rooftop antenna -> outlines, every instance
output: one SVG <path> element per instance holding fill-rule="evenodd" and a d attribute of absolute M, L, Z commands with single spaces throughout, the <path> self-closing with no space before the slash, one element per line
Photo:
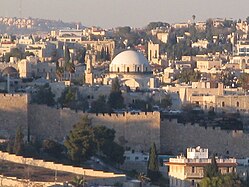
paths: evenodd
<path fill-rule="evenodd" d="M 19 0 L 19 17 L 22 18 L 22 0 Z"/>

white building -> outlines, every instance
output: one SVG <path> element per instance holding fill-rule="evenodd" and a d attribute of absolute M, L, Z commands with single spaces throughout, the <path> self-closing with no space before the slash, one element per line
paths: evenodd
<path fill-rule="evenodd" d="M 197 186 L 198 184 L 204 176 L 204 169 L 207 165 L 211 163 L 212 159 L 208 158 L 208 149 L 204 149 L 199 147 L 193 148 L 188 148 L 187 151 L 187 157 L 183 156 L 184 155 L 178 156 L 176 157 L 178 158 L 170 158 L 169 161 L 165 164 L 169 166 L 169 169 L 170 187 L 182 187 Z M 237 167 L 236 159 L 231 158 L 227 159 L 222 159 L 216 158 L 216 160 L 219 170 L 221 174 L 232 173 L 236 171 L 236 165 Z"/>
<path fill-rule="evenodd" d="M 114 58 L 109 67 L 109 78 L 114 79 L 112 78 L 118 77 L 123 85 L 129 86 L 130 88 L 135 90 L 135 89 L 139 88 L 140 89 L 146 89 L 155 87 L 155 80 L 153 77 L 152 71 L 148 61 L 147 60 L 142 54 L 136 51 L 131 50 L 127 50 L 120 53 Z"/>

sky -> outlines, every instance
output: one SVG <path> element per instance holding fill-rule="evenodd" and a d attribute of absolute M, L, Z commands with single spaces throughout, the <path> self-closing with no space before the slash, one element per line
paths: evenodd
<path fill-rule="evenodd" d="M 184 22 L 192 19 L 192 15 L 196 15 L 196 21 L 204 21 L 209 18 L 230 18 L 237 19 L 241 18 L 242 20 L 249 16 L 249 0 L 1 0 L 0 12 L 0 16 L 15 17 L 24 17 L 43 18 L 57 20 L 62 20 L 68 22 L 80 22 L 85 26 L 99 26 L 105 28 L 109 28 L 121 26 L 128 26 L 140 28 L 145 27 L 149 22 L 156 21 L 161 21 L 171 23 Z M 18 10 L 22 7 L 21 12 Z"/>

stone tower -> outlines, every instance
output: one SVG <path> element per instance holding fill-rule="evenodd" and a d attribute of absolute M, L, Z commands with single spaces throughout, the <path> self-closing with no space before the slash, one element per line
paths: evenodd
<path fill-rule="evenodd" d="M 92 66 L 92 58 L 90 54 L 88 53 L 85 58 L 86 58 L 86 63 L 85 78 L 85 83 L 88 84 L 92 85 L 94 81 L 93 77 Z"/>

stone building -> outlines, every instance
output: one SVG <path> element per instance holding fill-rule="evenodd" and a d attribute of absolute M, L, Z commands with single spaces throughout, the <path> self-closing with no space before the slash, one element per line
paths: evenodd
<path fill-rule="evenodd" d="M 204 176 L 204 169 L 207 165 L 211 163 L 211 159 L 209 158 L 208 157 L 208 149 L 205 149 L 198 147 L 194 148 L 187 148 L 187 157 L 186 157 L 182 155 L 181 156 L 177 156 L 177 158 L 170 158 L 168 163 L 167 164 L 169 167 L 169 169 L 170 187 L 182 187 L 193 186 L 197 185 Z M 217 164 L 220 172 L 222 173 L 220 174 L 232 173 L 236 171 L 236 159 L 216 159 Z"/>
<path fill-rule="evenodd" d="M 153 88 L 157 85 L 155 85 L 155 80 L 153 77 L 152 69 L 147 60 L 141 53 L 132 50 L 128 50 L 120 53 L 114 58 L 109 67 L 109 75 L 108 77 L 112 79 L 116 77 L 118 77 L 123 85 L 125 85 L 129 87 L 133 90 L 138 89 L 144 89 Z"/>

